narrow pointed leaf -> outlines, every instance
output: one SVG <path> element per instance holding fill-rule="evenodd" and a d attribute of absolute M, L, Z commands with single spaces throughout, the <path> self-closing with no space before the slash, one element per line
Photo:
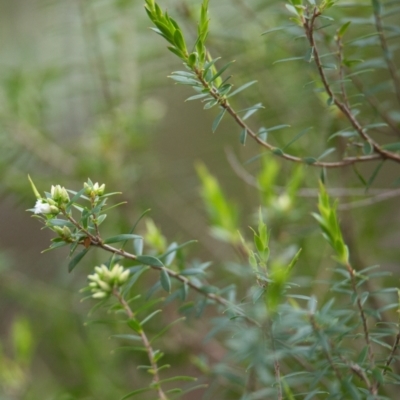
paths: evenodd
<path fill-rule="evenodd" d="M 136 239 L 141 239 L 143 238 L 139 235 L 133 234 L 120 234 L 106 239 L 104 242 L 105 244 L 109 244 L 119 242 Z"/>
<path fill-rule="evenodd" d="M 170 278 L 167 272 L 164 268 L 162 268 L 160 274 L 160 282 L 162 287 L 166 292 L 170 293 L 171 291 L 171 283 Z"/>
<path fill-rule="evenodd" d="M 212 131 L 214 134 L 217 128 L 218 128 L 219 124 L 223 118 L 225 114 L 226 110 L 224 107 L 219 114 L 217 116 L 213 122 L 212 127 Z"/>
<path fill-rule="evenodd" d="M 283 150 L 285 150 L 292 144 L 302 137 L 304 135 L 309 132 L 312 128 L 313 127 L 309 127 L 303 130 L 292 139 L 289 143 L 284 146 Z"/>
<path fill-rule="evenodd" d="M 147 265 L 158 267 L 163 267 L 164 265 L 158 258 L 151 256 L 145 255 L 141 255 L 136 257 L 136 260 L 141 263 Z"/>
<path fill-rule="evenodd" d="M 41 195 L 40 194 L 29 175 L 28 174 L 28 179 L 30 183 L 35 196 L 37 199 L 41 199 Z"/>
<path fill-rule="evenodd" d="M 210 80 L 208 82 L 210 83 L 217 79 L 234 61 L 232 61 L 228 63 L 223 66 L 216 74 L 212 76 Z"/>
<path fill-rule="evenodd" d="M 241 132 L 240 137 L 240 143 L 243 145 L 245 145 L 247 137 L 247 129 L 243 129 Z"/>
<path fill-rule="evenodd" d="M 241 86 L 237 89 L 235 90 L 228 96 L 226 97 L 232 97 L 238 93 L 246 89 L 258 81 L 255 80 L 250 82 L 249 82 Z"/>
<path fill-rule="evenodd" d="M 69 262 L 68 267 L 68 271 L 71 272 L 76 266 L 90 250 L 90 247 L 86 248 L 79 253 Z"/>

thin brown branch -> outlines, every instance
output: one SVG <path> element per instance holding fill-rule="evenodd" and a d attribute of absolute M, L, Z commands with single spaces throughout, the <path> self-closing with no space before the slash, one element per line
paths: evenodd
<path fill-rule="evenodd" d="M 362 323 L 365 342 L 368 350 L 368 358 L 371 370 L 375 367 L 375 363 L 374 356 L 369 330 L 367 319 L 357 288 L 356 276 L 356 272 L 348 262 L 346 268 L 350 276 L 350 280 L 353 292 L 355 294 L 357 307 L 358 308 Z M 377 384 L 373 383 L 369 388 L 371 394 L 376 395 L 377 393 Z"/>
<path fill-rule="evenodd" d="M 277 399 L 279 400 L 283 400 L 283 395 L 281 377 L 281 368 L 280 363 L 277 357 L 276 356 L 276 351 L 275 340 L 274 336 L 273 329 L 270 322 L 269 331 L 269 333 L 271 342 L 272 352 L 273 350 L 274 366 L 275 379 L 277 386 L 278 395 Z"/>
<path fill-rule="evenodd" d="M 205 80 L 200 69 L 195 69 L 194 71 L 197 77 L 203 86 L 215 100 L 217 100 L 220 106 L 226 110 L 240 127 L 246 130 L 247 133 L 259 144 L 268 150 L 280 156 L 281 157 L 290 161 L 304 164 L 306 163 L 304 159 L 283 152 L 278 148 L 263 140 L 244 122 L 231 106 L 226 97 L 220 95 L 217 89 Z M 391 157 L 386 156 L 384 157 L 380 154 L 374 154 L 370 155 L 366 155 L 357 157 L 348 157 L 336 162 L 327 162 L 317 161 L 307 164 L 315 167 L 338 168 L 351 165 L 357 163 L 389 158 L 400 162 L 400 157 L 395 156 Z M 381 151 L 387 153 L 383 150 Z"/>
<path fill-rule="evenodd" d="M 313 50 L 314 60 L 322 83 L 325 89 L 333 104 L 337 106 L 340 111 L 344 114 L 350 123 L 364 141 L 369 143 L 380 158 L 384 160 L 389 159 L 400 163 L 400 156 L 384 149 L 367 134 L 365 130 L 346 104 L 338 99 L 334 94 L 331 88 L 324 70 L 324 68 L 320 58 L 319 51 L 314 37 L 315 21 L 321 15 L 319 9 L 315 8 L 309 18 L 303 18 L 303 26 L 310 45 Z"/>
<path fill-rule="evenodd" d="M 349 103 L 346 89 L 344 80 L 345 78 L 345 74 L 343 62 L 344 57 L 343 56 L 343 44 L 340 36 L 338 34 L 336 41 L 338 49 L 339 72 L 340 82 L 340 87 L 343 100 L 343 101 L 347 108 L 349 108 Z"/>
<path fill-rule="evenodd" d="M 329 363 L 336 376 L 339 381 L 342 381 L 343 378 L 341 373 L 337 366 L 334 362 L 330 353 L 326 348 L 327 347 L 323 346 L 322 345 L 325 356 Z M 315 318 L 315 314 L 310 314 L 309 317 L 310 322 L 314 332 L 316 335 L 321 334 L 321 330 Z"/>
<path fill-rule="evenodd" d="M 376 1 L 372 1 L 373 5 L 373 10 L 375 22 L 376 29 L 378 33 L 383 53 L 383 56 L 387 65 L 389 72 L 393 82 L 396 96 L 399 103 L 400 103 L 400 80 L 397 72 L 397 68 L 390 54 L 390 50 L 388 46 L 384 32 L 384 29 L 381 17 L 380 12 L 381 5 L 379 0 L 374 0 Z"/>
<path fill-rule="evenodd" d="M 141 338 L 143 344 L 146 350 L 151 367 L 153 376 L 152 385 L 157 392 L 159 400 L 168 400 L 160 384 L 160 379 L 158 371 L 159 371 L 157 363 L 155 359 L 155 353 L 143 329 L 141 329 L 138 332 Z M 122 306 L 126 313 L 129 319 L 134 319 L 134 314 L 131 309 L 129 305 L 123 297 L 117 288 L 113 288 L 113 294 L 117 299 Z"/>
<path fill-rule="evenodd" d="M 361 93 L 365 96 L 365 98 L 371 106 L 380 116 L 383 120 L 393 131 L 396 135 L 400 136 L 400 130 L 396 123 L 382 108 L 380 103 L 378 99 L 369 93 L 365 90 L 361 80 L 356 76 L 349 76 L 353 84 L 357 89 Z"/>
<path fill-rule="evenodd" d="M 203 287 L 198 285 L 194 283 L 186 277 L 170 269 L 165 267 L 161 267 L 150 265 L 150 268 L 157 270 L 164 269 L 170 277 L 175 279 L 188 286 L 192 289 L 196 291 L 209 299 L 224 306 L 234 311 L 241 317 L 253 324 L 259 326 L 259 323 L 246 315 L 244 313 L 239 307 L 231 303 L 224 298 L 214 293 L 210 293 L 206 291 Z M 97 238 L 92 244 L 103 249 L 112 253 L 117 254 L 127 259 L 137 260 L 136 255 L 127 252 L 123 250 L 118 249 L 104 243 Z"/>
<path fill-rule="evenodd" d="M 391 351 L 387 360 L 385 364 L 385 369 L 384 367 L 383 375 L 385 375 L 391 364 L 394 359 L 395 352 L 396 352 L 399 346 L 400 342 L 400 331 L 396 336 Z"/>
<path fill-rule="evenodd" d="M 170 277 L 175 279 L 211 300 L 237 313 L 241 317 L 252 324 L 260 327 L 259 323 L 248 316 L 237 306 L 224 298 L 214 293 L 207 292 L 203 287 L 194 283 L 186 277 L 168 268 L 153 265 L 149 265 L 151 269 L 158 270 L 164 269 Z M 104 243 L 100 237 L 91 233 L 80 225 L 72 216 L 64 212 L 64 216 L 71 222 L 90 239 L 90 244 L 112 253 L 122 256 L 124 258 L 137 261 L 137 256 L 122 249 L 118 249 Z"/>
<path fill-rule="evenodd" d="M 350 362 L 343 357 L 341 355 L 340 358 L 350 369 L 353 373 L 357 376 L 366 384 L 367 388 L 371 388 L 371 383 L 363 368 L 359 365 L 357 363 L 351 362 Z"/>
<path fill-rule="evenodd" d="M 85 4 L 84 0 L 78 0 L 85 38 L 85 42 L 89 54 L 93 51 L 94 59 L 92 63 L 98 77 L 102 94 L 105 102 L 110 112 L 113 108 L 114 103 L 107 73 L 105 61 L 101 49 L 101 44 L 98 31 L 96 27 L 96 22 L 92 14 L 90 19 L 86 15 L 90 12 L 85 9 Z M 92 46 L 88 46 L 91 41 Z"/>

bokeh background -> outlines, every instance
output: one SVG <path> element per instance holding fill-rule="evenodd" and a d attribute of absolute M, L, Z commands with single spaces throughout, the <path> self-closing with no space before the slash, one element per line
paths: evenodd
<path fill-rule="evenodd" d="M 315 209 L 315 191 L 321 170 L 304 168 L 297 200 L 286 210 L 279 201 L 283 189 L 295 167 L 276 158 L 277 168 L 271 167 L 271 156 L 264 156 L 249 164 L 244 163 L 261 152 L 254 143 L 239 144 L 239 129 L 226 118 L 214 135 L 210 127 L 218 110 L 203 110 L 200 102 L 183 102 L 192 93 L 190 88 L 176 85 L 166 76 L 183 66 L 166 48 L 166 43 L 152 31 L 141 0 L 2 0 L 0 5 L 0 292 L 0 400 L 29 400 L 116 399 L 139 386 L 145 377 L 135 370 L 143 361 L 136 353 L 117 351 L 118 343 L 109 337 L 118 329 L 116 321 L 107 323 L 104 315 L 88 317 L 92 302 L 81 302 L 80 289 L 94 266 L 103 260 L 101 253 L 96 252 L 72 273 L 67 272 L 67 253 L 62 251 L 40 253 L 48 246 L 51 235 L 25 211 L 33 206 L 35 200 L 27 179 L 28 173 L 41 191 L 49 190 L 51 183 L 78 190 L 87 178 L 106 184 L 108 191 L 123 191 L 121 198 L 128 204 L 112 211 L 105 224 L 105 232 L 116 234 L 127 231 L 144 209 L 151 208 L 150 216 L 169 241 L 199 240 L 188 252 L 188 257 L 213 262 L 212 273 L 215 280 L 240 284 L 240 278 L 231 275 L 226 266 L 238 260 L 230 245 L 211 236 L 207 215 L 201 199 L 195 165 L 202 161 L 218 179 L 226 195 L 238 208 L 240 229 L 247 235 L 258 205 L 266 207 L 276 256 L 292 245 L 302 245 L 304 254 L 298 265 L 302 274 L 322 278 L 330 261 L 329 252 L 309 214 Z M 312 83 L 316 71 L 306 62 L 273 63 L 281 59 L 305 54 L 304 41 L 291 32 L 291 39 L 279 32 L 261 36 L 268 29 L 290 24 L 282 1 L 210 0 L 211 28 L 208 46 L 212 55 L 222 57 L 220 66 L 233 59 L 237 60 L 229 70 L 236 87 L 252 79 L 259 82 L 234 100 L 234 107 L 242 109 L 260 102 L 266 107 L 249 121 L 255 127 L 288 124 L 292 128 L 275 132 L 271 139 L 278 144 L 286 143 L 303 128 L 314 128 L 291 148 L 294 154 L 318 156 L 326 149 L 326 139 L 333 133 L 347 127 L 345 121 L 327 109 L 325 100 Z M 398 279 L 400 247 L 397 227 L 400 219 L 397 196 L 366 207 L 344 207 L 340 218 L 357 265 L 380 264 Z M 211 314 L 198 321 L 194 318 L 174 330 L 172 337 L 161 345 L 173 365 L 196 375 L 202 375 L 197 357 L 204 353 L 212 363 L 223 357 L 224 349 L 216 342 L 203 340 Z M 364 187 L 350 167 L 340 171 L 328 171 L 327 180 L 344 204 L 365 199 Z M 200 0 L 165 0 L 160 3 L 181 23 L 189 41 L 194 41 Z M 331 12 L 338 18 L 353 18 L 354 37 L 371 32 L 369 1 L 360 1 L 353 5 L 347 3 Z M 367 195 L 373 196 L 398 185 L 399 168 L 385 163 Z M 376 44 L 349 44 L 349 52 L 374 61 L 380 50 Z M 392 92 L 374 92 L 398 125 L 400 113 L 392 109 Z M 375 65 L 378 70 L 363 81 L 368 85 L 385 84 L 388 72 Z M 379 117 L 360 99 L 360 111 L 369 123 L 379 122 Z M 270 182 L 265 178 L 261 196 L 255 185 L 260 172 L 273 171 Z M 377 166 L 373 164 L 360 166 L 358 172 L 368 179 Z M 165 322 L 177 317 L 176 307 L 166 305 Z M 383 129 L 374 133 L 384 142 L 391 139 Z M 144 222 L 139 228 L 145 234 L 147 226 Z M 190 394 L 191 399 L 200 398 L 201 394 Z"/>

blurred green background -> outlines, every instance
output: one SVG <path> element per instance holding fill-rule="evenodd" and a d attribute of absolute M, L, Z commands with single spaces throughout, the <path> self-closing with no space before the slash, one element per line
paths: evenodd
<path fill-rule="evenodd" d="M 29 173 L 41 191 L 49 190 L 51 183 L 78 190 L 87 178 L 106 184 L 108 191 L 123 191 L 121 198 L 129 203 L 113 211 L 105 224 L 105 233 L 126 232 L 144 209 L 151 208 L 151 217 L 169 241 L 197 239 L 199 243 L 191 248 L 188 257 L 213 261 L 212 274 L 216 281 L 240 284 L 240 278 L 231 275 L 226 266 L 237 261 L 237 256 L 230 246 L 210 235 L 209 225 L 199 192 L 200 183 L 194 167 L 195 162 L 202 161 L 219 180 L 227 197 L 237 204 L 241 230 L 246 235 L 258 205 L 266 207 L 276 256 L 292 245 L 301 245 L 304 251 L 298 266 L 302 274 L 318 277 L 325 275 L 330 252 L 320 237 L 310 212 L 315 209 L 315 192 L 304 190 L 317 187 L 320 170 L 304 167 L 297 199 L 287 210 L 279 202 L 279 194 L 294 171 L 294 166 L 266 156 L 243 167 L 245 161 L 261 152 L 253 142 L 240 146 L 238 128 L 226 117 L 216 134 L 211 134 L 211 124 L 218 110 L 203 111 L 201 103 L 183 101 L 193 93 L 188 88 L 175 85 L 166 76 L 183 66 L 166 49 L 166 44 L 150 30 L 142 0 L 2 0 L 0 4 L 0 222 L 0 400 L 32 399 L 116 399 L 139 386 L 143 377 L 135 369 L 142 362 L 136 353 L 117 351 L 118 343 L 109 337 L 119 329 L 116 322 L 87 324 L 91 301 L 82 303 L 79 289 L 85 285 L 85 276 L 104 259 L 98 251 L 71 274 L 67 272 L 67 253 L 62 251 L 40 254 L 48 245 L 50 237 L 25 210 L 32 207 L 35 201 L 27 179 Z M 235 108 L 244 108 L 261 101 L 266 108 L 251 119 L 253 127 L 288 124 L 292 127 L 273 134 L 274 143 L 286 143 L 302 129 L 313 126 L 313 130 L 291 149 L 295 154 L 317 156 L 326 149 L 326 138 L 347 125 L 339 116 L 327 110 L 325 100 L 307 84 L 315 78 L 315 70 L 305 62 L 273 63 L 280 59 L 302 55 L 306 48 L 301 38 L 290 39 L 278 32 L 260 36 L 267 29 L 290 24 L 282 1 L 210 0 L 211 30 L 208 47 L 213 57 L 223 56 L 220 66 L 232 59 L 236 60 L 230 71 L 236 86 L 255 79 L 259 82 L 234 101 Z M 378 263 L 398 276 L 399 242 L 398 224 L 400 220 L 397 197 L 382 203 L 343 211 L 342 221 L 350 248 L 358 266 Z M 202 321 L 191 320 L 174 330 L 173 338 L 162 344 L 173 366 L 197 375 L 201 374 L 190 356 L 204 353 L 216 363 L 225 352 L 218 342 L 203 342 L 202 338 L 207 331 L 207 314 Z M 166 0 L 160 3 L 181 23 L 189 39 L 194 41 L 199 0 Z M 354 6 L 340 7 L 332 12 L 337 19 L 353 17 L 354 36 L 369 32 L 373 27 L 365 22 L 371 12 L 368 1 L 360 1 Z M 341 171 L 328 171 L 329 187 L 354 188 L 363 195 L 362 185 L 349 167 Z M 385 164 L 370 191 L 371 195 L 392 187 L 399 177 L 397 166 Z M 376 45 L 350 46 L 348 50 L 363 58 L 376 59 L 380 49 Z M 400 113 L 392 110 L 391 90 L 375 94 L 399 124 Z M 363 81 L 368 85 L 386 82 L 387 72 L 380 68 Z M 380 121 L 362 100 L 358 108 L 369 124 Z M 361 165 L 358 171 L 368 179 L 377 165 Z M 343 203 L 365 198 L 346 190 Z M 164 317 L 166 322 L 176 317 L 175 307 L 168 306 Z M 264 178 L 261 197 L 255 185 L 263 170 Z M 386 139 L 385 132 L 374 132 L 384 143 Z M 192 393 L 190 399 L 200 398 L 202 393 Z M 340 148 L 340 139 L 333 143 Z"/>

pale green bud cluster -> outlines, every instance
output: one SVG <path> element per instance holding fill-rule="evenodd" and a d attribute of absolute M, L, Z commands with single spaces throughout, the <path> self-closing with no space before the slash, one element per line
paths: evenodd
<path fill-rule="evenodd" d="M 99 185 L 98 182 L 94 183 L 95 184 L 87 183 L 85 181 L 84 186 L 85 190 L 85 194 L 91 197 L 102 196 L 104 193 L 105 188 L 105 184 Z"/>
<path fill-rule="evenodd" d="M 61 227 L 59 226 L 54 226 L 53 228 L 55 232 L 56 232 L 60 235 L 59 236 L 66 240 L 71 238 L 72 236 L 71 230 L 66 226 Z"/>
<path fill-rule="evenodd" d="M 116 263 L 110 271 L 104 264 L 99 267 L 96 265 L 94 274 L 87 276 L 90 281 L 89 286 L 91 289 L 93 298 L 100 299 L 104 298 L 108 296 L 112 293 L 113 289 L 122 286 L 127 280 L 129 276 L 130 271 L 128 269 L 124 269 L 121 265 L 117 264 Z"/>
<path fill-rule="evenodd" d="M 61 204 L 65 204 L 69 202 L 70 200 L 67 190 L 59 185 L 52 185 L 51 188 L 51 197 L 56 203 Z"/>

